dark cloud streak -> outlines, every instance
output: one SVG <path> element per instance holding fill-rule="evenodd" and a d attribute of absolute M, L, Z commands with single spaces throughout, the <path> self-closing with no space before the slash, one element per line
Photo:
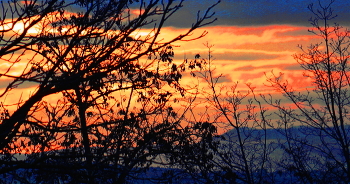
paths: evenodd
<path fill-rule="evenodd" d="M 241 67 L 235 69 L 235 71 L 253 71 L 259 69 L 266 69 L 279 68 L 285 70 L 291 70 L 289 71 L 296 70 L 302 70 L 302 69 L 298 63 L 294 64 L 279 64 L 269 65 L 257 66 L 249 65 Z"/>
<path fill-rule="evenodd" d="M 309 4 L 314 3 L 314 8 L 318 8 L 318 0 L 277 0 L 224 0 L 214 8 L 214 10 L 218 19 L 213 25 L 223 25 L 246 26 L 257 26 L 268 25 L 283 24 L 303 26 L 310 26 L 309 20 L 313 14 L 307 8 Z M 204 11 L 208 7 L 215 3 L 215 0 L 203 0 L 199 1 L 195 0 L 188 0 L 190 1 L 185 1 L 184 6 L 167 24 L 176 27 L 188 27 L 195 20 L 198 10 Z M 338 16 L 334 21 L 343 25 L 350 25 L 350 10 L 350 1 L 346 0 L 336 0 L 332 6 L 334 11 Z M 329 0 L 321 0 L 323 5 L 326 5 Z"/>
<path fill-rule="evenodd" d="M 284 56 L 283 54 L 273 54 L 259 53 L 241 52 L 226 52 L 222 53 L 214 53 L 213 56 L 215 59 L 216 60 L 252 60 L 250 61 L 257 60 L 261 60 L 262 58 L 267 60 L 270 59 L 275 59 Z M 173 58 L 179 60 L 184 59 L 184 55 L 178 54 Z M 194 57 L 197 53 L 192 53 L 192 52 L 190 53 L 186 53 L 186 56 L 190 58 Z"/>

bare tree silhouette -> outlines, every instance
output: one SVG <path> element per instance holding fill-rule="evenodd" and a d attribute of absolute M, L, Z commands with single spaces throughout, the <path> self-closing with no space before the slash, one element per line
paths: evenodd
<path fill-rule="evenodd" d="M 347 183 L 350 181 L 349 122 L 348 116 L 349 106 L 349 68 L 348 64 L 349 50 L 349 31 L 337 24 L 330 25 L 331 21 L 335 18 L 332 7 L 333 1 L 328 4 L 323 4 L 319 1 L 317 9 L 311 3 L 308 8 L 314 14 L 310 21 L 313 27 L 309 31 L 320 37 L 323 41 L 319 43 L 310 45 L 307 49 L 300 46 L 303 52 L 294 56 L 300 65 L 305 71 L 304 76 L 313 80 L 312 88 L 303 93 L 294 91 L 291 86 L 278 75 L 272 75 L 268 80 L 272 86 L 281 91 L 284 97 L 289 100 L 294 104 L 295 108 L 290 107 L 286 107 L 279 101 L 266 96 L 264 100 L 279 110 L 277 114 L 280 118 L 278 122 L 280 131 L 287 139 L 281 144 L 286 153 L 281 161 L 280 165 L 301 183 Z M 301 126 L 291 128 L 296 125 Z"/>
<path fill-rule="evenodd" d="M 0 77 L 12 80 L 0 96 L 4 99 L 18 88 L 29 83 L 37 86 L 28 98 L 21 97 L 13 110 L 3 102 L 1 106 L 0 140 L 1 164 L 0 173 L 12 175 L 15 180 L 53 182 L 68 181 L 80 183 L 123 183 L 132 178 L 130 172 L 136 178 L 137 174 L 155 164 L 169 164 L 169 158 L 176 160 L 174 156 L 190 145 L 202 136 L 198 131 L 196 136 L 188 137 L 199 128 L 195 125 L 186 125 L 181 121 L 182 115 L 175 112 L 171 105 L 176 95 L 185 95 L 186 89 L 180 85 L 181 73 L 196 66 L 184 63 L 177 64 L 173 62 L 174 54 L 172 44 L 177 41 L 198 39 L 206 35 L 206 31 L 197 37 L 190 37 L 194 30 L 211 23 L 215 20 L 211 11 L 217 2 L 202 13 L 198 12 L 196 20 L 188 30 L 181 34 L 170 38 L 162 39 L 160 34 L 165 22 L 183 6 L 183 1 L 160 1 L 105 0 L 89 1 L 82 0 L 72 1 L 51 0 L 43 1 L 20 1 L 14 0 L 6 4 L 2 2 L 2 14 L 0 18 L 0 53 L 1 61 L 10 67 L 1 72 Z M 13 153 L 31 153 L 19 161 Z M 31 168 L 33 174 L 16 172 L 22 168 Z M 24 66 L 18 74 L 13 74 L 13 70 L 19 66 Z M 138 34 L 146 29 L 146 34 Z M 137 14 L 131 12 L 138 9 Z"/>

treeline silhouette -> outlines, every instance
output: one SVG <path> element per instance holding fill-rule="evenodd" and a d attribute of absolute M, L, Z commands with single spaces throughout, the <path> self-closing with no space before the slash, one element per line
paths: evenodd
<path fill-rule="evenodd" d="M 332 8 L 333 1 L 325 5 L 319 1 L 316 9 L 312 4 L 308 7 L 313 16 L 310 20 L 312 27 L 310 31 L 321 38 L 324 42 L 313 44 L 306 48 L 300 47 L 303 53 L 295 55 L 295 59 L 305 71 L 304 76 L 312 80 L 313 88 L 302 92 L 295 91 L 281 76 L 272 73 L 266 77 L 271 87 L 281 92 L 294 107 L 286 106 L 272 95 L 256 94 L 254 84 L 248 84 L 246 93 L 238 91 L 237 85 L 223 87 L 218 84 L 220 77 L 216 77 L 210 43 L 206 45 L 209 57 L 202 57 L 198 54 L 179 63 L 174 62 L 174 44 L 178 41 L 190 41 L 206 36 L 206 31 L 196 37 L 191 36 L 194 31 L 215 21 L 213 10 L 220 0 L 203 11 L 198 11 L 195 21 L 185 32 L 170 38 L 161 38 L 161 33 L 165 23 L 185 5 L 185 1 L 161 0 L 98 0 L 94 1 L 82 0 L 34 0 L 22 1 L 12 0 L 6 3 L 1 1 L 0 28 L 0 57 L 2 66 L 0 76 L 2 80 L 10 82 L 0 93 L 0 183 L 249 183 L 350 183 L 349 118 L 349 68 L 348 64 L 350 36 L 347 29 L 331 22 L 336 17 Z M 185 73 L 202 80 L 208 86 L 203 90 L 183 86 L 180 81 Z M 33 90 L 27 95 L 18 95 L 25 85 Z M 203 112 L 199 112 L 196 105 L 199 100 L 207 105 Z M 224 127 L 228 131 L 220 136 L 218 129 Z"/>

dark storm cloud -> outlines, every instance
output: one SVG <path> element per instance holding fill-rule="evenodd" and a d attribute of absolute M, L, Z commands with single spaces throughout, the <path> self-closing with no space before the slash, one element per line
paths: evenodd
<path fill-rule="evenodd" d="M 312 14 L 307 8 L 309 4 L 313 3 L 315 8 L 319 8 L 317 0 L 221 0 L 221 2 L 210 11 L 217 13 L 213 16 L 219 19 L 212 25 L 230 25 L 243 26 L 262 25 L 283 24 L 287 24 L 308 26 L 310 25 L 308 21 Z M 216 3 L 218 0 L 187 0 L 183 3 L 183 7 L 177 12 L 166 22 L 166 26 L 183 27 L 190 27 L 196 20 L 198 11 L 200 11 L 199 15 L 203 15 L 206 9 Z M 350 10 L 350 0 L 335 0 L 332 6 L 334 13 L 339 16 L 334 20 L 342 25 L 350 25 Z M 75 5 L 68 7 L 68 11 L 76 12 L 82 9 Z M 134 3 L 129 6 L 132 8 L 139 8 L 139 3 Z M 321 0 L 325 6 L 331 0 Z M 3 5 L 5 9 L 8 9 L 11 5 L 4 3 Z M 11 13 L 7 10 L 6 18 L 10 18 Z M 72 0 L 65 1 L 69 4 Z M 153 26 L 153 24 L 148 26 L 148 27 Z M 18 17 L 15 14 L 14 17 Z M 178 1 L 173 2 L 177 3 Z"/>
<path fill-rule="evenodd" d="M 315 9 L 319 8 L 317 0 L 243 0 L 222 0 L 222 2 L 215 7 L 214 10 L 218 19 L 213 25 L 229 25 L 244 26 L 261 25 L 286 24 L 307 26 L 311 25 L 308 21 L 312 14 L 307 8 L 309 4 L 313 3 Z M 184 6 L 167 24 L 177 27 L 187 27 L 195 21 L 197 12 L 200 9 L 202 14 L 204 10 L 217 1 L 214 0 L 191 0 L 185 1 Z M 343 25 L 350 25 L 350 10 L 350 1 L 346 0 L 336 0 L 332 6 L 334 13 L 339 16 L 333 20 Z M 328 4 L 329 0 L 321 0 L 323 5 Z"/>

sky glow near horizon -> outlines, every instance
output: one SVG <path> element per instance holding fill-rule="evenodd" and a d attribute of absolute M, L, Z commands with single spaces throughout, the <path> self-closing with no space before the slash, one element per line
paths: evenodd
<path fill-rule="evenodd" d="M 277 75 L 284 72 L 284 79 L 295 89 L 301 91 L 306 89 L 312 81 L 308 78 L 303 76 L 303 71 L 292 55 L 301 52 L 297 45 L 303 45 L 305 48 L 312 43 L 320 43 L 319 38 L 308 31 L 312 27 L 308 21 L 312 14 L 307 8 L 308 4 L 313 3 L 317 9 L 317 0 L 283 0 L 279 1 L 271 0 L 224 0 L 212 10 L 217 13 L 213 16 L 219 18 L 216 22 L 196 30 L 193 37 L 207 30 L 208 34 L 203 38 L 188 42 L 175 42 L 175 62 L 182 62 L 184 58 L 193 59 L 196 54 L 200 54 L 204 59 L 208 54 L 208 50 L 203 44 L 215 45 L 211 48 L 213 59 L 213 64 L 215 68 L 215 76 L 223 75 L 219 82 L 222 86 L 231 86 L 238 82 L 239 84 L 238 90 L 247 91 L 246 83 L 251 83 L 257 93 L 272 93 L 276 92 L 272 88 L 268 87 L 267 77 L 273 73 Z M 184 7 L 172 17 L 165 28 L 160 32 L 160 37 L 166 38 L 172 36 L 185 32 L 194 20 L 195 21 L 197 10 L 204 10 L 212 4 L 216 2 L 215 0 L 190 0 L 184 2 Z M 350 25 L 350 3 L 346 0 L 336 0 L 334 3 L 334 13 L 339 15 L 334 21 L 339 23 L 345 27 Z M 31 84 L 24 84 L 10 94 L 17 97 L 24 96 L 29 96 L 35 89 L 35 85 Z M 195 84 L 196 80 L 185 76 L 182 80 L 182 84 Z M 2 78 L 0 81 L 0 89 L 4 89 L 11 80 Z M 7 104 L 16 104 L 18 100 L 9 96 L 5 100 Z M 19 66 L 17 71 L 15 67 L 12 71 L 14 75 L 22 68 Z M 1 63 L 1 72 L 5 69 L 5 64 Z M 330 1 L 322 0 L 323 4 Z M 139 35 L 147 34 L 141 31 Z M 200 83 L 204 81 L 196 81 Z M 137 14 L 135 9 L 134 13 Z"/>

